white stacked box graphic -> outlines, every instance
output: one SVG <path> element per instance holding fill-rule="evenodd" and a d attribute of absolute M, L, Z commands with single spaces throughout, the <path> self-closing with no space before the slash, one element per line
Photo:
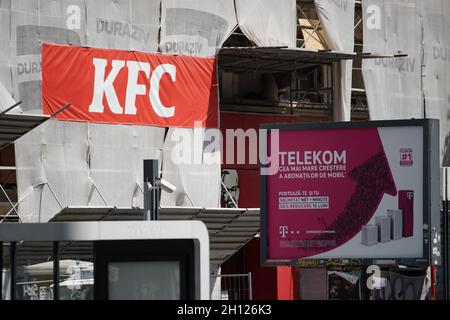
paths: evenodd
<path fill-rule="evenodd" d="M 402 238 L 403 238 L 403 214 L 402 210 L 396 210 L 390 209 L 392 210 L 387 210 L 387 214 L 391 220 L 391 239 L 394 240 L 398 240 Z"/>
<path fill-rule="evenodd" d="M 362 244 L 367 245 L 365 246 L 370 246 L 374 245 L 378 243 L 378 227 L 375 225 L 366 225 L 362 227 Z"/>
<path fill-rule="evenodd" d="M 378 241 L 383 243 L 385 242 L 389 242 L 391 239 L 391 221 L 390 217 L 386 216 L 377 216 L 375 220 L 376 224 L 378 228 Z"/>

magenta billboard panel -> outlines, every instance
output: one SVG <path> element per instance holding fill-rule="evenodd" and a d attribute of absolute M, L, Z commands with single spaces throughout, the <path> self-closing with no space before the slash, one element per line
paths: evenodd
<path fill-rule="evenodd" d="M 271 175 L 262 175 L 262 231 L 263 259 L 265 263 L 291 262 L 303 259 L 427 259 L 429 233 L 426 228 L 429 224 L 429 205 L 430 199 L 428 182 L 430 163 L 429 127 L 424 121 L 407 122 L 397 122 L 315 125 L 269 125 L 269 138 L 273 137 L 273 130 L 278 130 L 277 168 Z M 277 142 L 268 138 L 270 148 Z"/>

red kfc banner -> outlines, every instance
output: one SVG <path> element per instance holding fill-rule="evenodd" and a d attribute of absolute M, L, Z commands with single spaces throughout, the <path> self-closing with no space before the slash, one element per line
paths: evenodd
<path fill-rule="evenodd" d="M 101 123 L 127 124 L 193 128 L 195 121 L 199 121 L 203 127 L 218 128 L 218 88 L 215 59 L 144 53 L 143 52 L 100 49 L 70 46 L 43 44 L 42 55 L 42 84 L 43 110 L 45 114 L 51 114 L 70 102 L 72 106 L 56 116 L 60 120 L 83 121 Z"/>

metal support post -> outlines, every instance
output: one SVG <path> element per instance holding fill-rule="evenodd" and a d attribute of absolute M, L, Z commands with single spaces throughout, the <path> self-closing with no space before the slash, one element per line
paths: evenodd
<path fill-rule="evenodd" d="M 159 188 L 155 185 L 159 177 L 158 160 L 144 160 L 144 220 L 149 221 L 154 221 L 159 219 Z"/>

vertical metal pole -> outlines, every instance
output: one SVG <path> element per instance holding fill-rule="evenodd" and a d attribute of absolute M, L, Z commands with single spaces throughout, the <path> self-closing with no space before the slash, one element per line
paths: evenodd
<path fill-rule="evenodd" d="M 3 242 L 0 241 L 0 301 L 4 300 L 3 299 Z"/>
<path fill-rule="evenodd" d="M 241 285 L 241 278 L 243 278 L 239 275 L 235 277 L 237 281 L 237 285 L 238 289 L 237 291 L 238 295 L 238 300 L 243 300 L 241 293 L 242 292 Z"/>
<path fill-rule="evenodd" d="M 336 99 L 336 91 L 335 84 L 336 86 L 336 81 L 335 77 L 336 73 L 336 68 L 335 63 L 332 63 L 330 66 L 330 76 L 332 91 L 330 96 L 331 104 L 330 121 L 333 122 L 335 117 L 335 113 L 336 105 L 335 107 Z"/>
<path fill-rule="evenodd" d="M 442 265 L 441 270 L 443 286 L 443 296 L 444 300 L 449 300 L 448 289 L 449 280 L 448 261 L 448 201 L 444 194 L 442 214 L 443 223 L 442 238 Z M 445 182 L 444 185 L 445 188 Z"/>
<path fill-rule="evenodd" d="M 443 238 L 444 248 L 442 266 L 444 275 L 443 279 L 444 283 L 444 299 L 449 301 L 450 297 L 450 273 L 449 269 L 450 265 L 449 256 L 449 206 L 448 183 L 448 168 L 444 168 L 444 200 L 443 211 L 444 227 Z"/>
<path fill-rule="evenodd" d="M 155 183 L 159 176 L 158 164 L 158 160 L 144 160 L 144 220 L 149 221 L 153 220 L 157 220 L 159 215 L 159 202 L 158 191 L 154 189 Z"/>
<path fill-rule="evenodd" d="M 151 208 L 150 212 L 151 216 L 151 219 L 149 220 L 155 221 L 155 202 L 154 202 L 156 186 L 155 185 L 155 179 L 154 181 L 153 179 L 152 184 L 154 187 L 154 189 L 153 187 L 150 194 L 151 196 L 151 201 L 150 199 Z"/>
<path fill-rule="evenodd" d="M 53 294 L 53 300 L 59 300 L 60 291 L 59 284 L 60 275 L 59 270 L 60 270 L 59 251 L 59 243 L 60 242 L 57 241 L 53 242 L 53 289 L 54 287 Z"/>
<path fill-rule="evenodd" d="M 149 221 L 153 219 L 152 218 L 151 211 L 152 211 L 151 206 L 151 190 L 152 186 L 150 181 L 145 181 L 144 179 L 144 219 L 145 221 Z"/>
<path fill-rule="evenodd" d="M 159 188 L 153 188 L 151 194 L 151 201 L 152 209 L 151 214 L 152 218 L 151 219 L 152 221 L 156 221 L 159 220 Z M 156 183 L 156 179 L 154 179 L 153 184 L 154 186 Z"/>
<path fill-rule="evenodd" d="M 253 300 L 252 291 L 252 274 L 250 271 L 248 274 L 248 278 L 249 294 L 249 300 Z"/>
<path fill-rule="evenodd" d="M 160 202 L 160 188 L 156 188 L 155 190 L 154 188 L 154 196 L 153 200 L 154 206 L 154 220 L 159 220 Z"/>
<path fill-rule="evenodd" d="M 234 296 L 233 298 L 234 300 L 238 300 L 238 293 L 236 291 L 237 284 L 237 280 L 236 276 L 233 276 L 233 285 L 232 287 L 234 292 Z"/>
<path fill-rule="evenodd" d="M 294 75 L 295 74 L 291 73 L 290 86 L 290 114 L 293 115 L 294 115 L 293 104 L 293 83 Z"/>
<path fill-rule="evenodd" d="M 11 242 L 10 245 L 10 294 L 10 298 L 13 302 L 16 298 L 16 246 L 16 242 Z"/>

